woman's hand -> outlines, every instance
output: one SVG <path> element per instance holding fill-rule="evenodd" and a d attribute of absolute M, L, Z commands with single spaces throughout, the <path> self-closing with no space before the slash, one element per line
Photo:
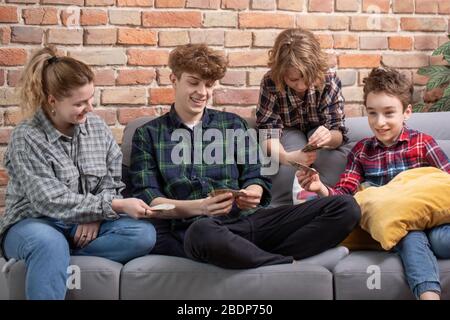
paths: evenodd
<path fill-rule="evenodd" d="M 101 221 L 97 221 L 95 222 L 80 224 L 78 224 L 74 237 L 73 241 L 74 245 L 78 248 L 82 248 L 89 244 L 92 241 L 97 238 L 98 233 L 101 223 Z"/>
<path fill-rule="evenodd" d="M 143 200 L 135 198 L 128 198 L 124 199 L 114 199 L 112 204 L 113 210 L 119 213 L 121 212 L 125 213 L 131 217 L 135 219 L 150 218 L 153 212 L 147 204 Z"/>

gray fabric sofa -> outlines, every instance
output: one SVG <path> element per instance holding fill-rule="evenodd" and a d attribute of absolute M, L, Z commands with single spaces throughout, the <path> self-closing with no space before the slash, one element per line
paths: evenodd
<path fill-rule="evenodd" d="M 227 270 L 181 258 L 153 255 L 137 258 L 123 265 L 105 259 L 94 257 L 72 257 L 72 263 L 78 265 L 81 271 L 81 289 L 70 289 L 66 299 L 255 299 L 414 299 L 405 280 L 400 259 L 396 254 L 379 251 L 354 251 L 335 266 L 333 270 L 329 270 L 319 265 L 305 264 L 283 265 L 264 267 L 248 270 Z M 350 142 L 335 152 L 321 150 L 320 172 L 327 170 L 327 183 L 334 184 L 345 166 L 346 155 L 356 141 L 372 135 L 365 117 L 347 119 Z M 446 125 L 450 120 L 450 112 L 414 114 L 408 122 L 408 126 L 433 135 L 445 152 L 450 156 L 450 134 Z M 0 299 L 7 299 L 6 283 L 7 279 L 10 299 L 24 299 L 24 289 L 25 269 L 22 261 L 12 265 L 6 273 L 0 275 Z M 272 206 L 292 203 L 291 183 L 294 173 L 291 168 L 282 166 L 279 177 L 274 181 Z M 124 180 L 127 181 L 127 170 L 131 148 L 131 137 L 136 128 L 151 118 L 140 118 L 130 123 L 125 130 L 122 148 L 124 155 Z M 450 299 L 450 260 L 440 260 L 439 264 L 443 290 L 442 299 Z M 287 131 L 283 142 L 288 150 L 301 148 L 305 141 L 294 132 Z M 380 282 L 370 286 L 374 270 Z M 254 119 L 247 119 L 250 125 L 254 127 Z M 0 267 L 4 264 L 4 260 L 0 259 Z"/>

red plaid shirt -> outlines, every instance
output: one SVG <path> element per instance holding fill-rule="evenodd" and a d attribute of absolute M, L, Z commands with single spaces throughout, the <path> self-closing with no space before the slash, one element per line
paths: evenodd
<path fill-rule="evenodd" d="M 324 84 L 320 87 L 311 86 L 306 92 L 304 98 L 297 95 L 295 91 L 291 89 L 286 85 L 283 93 L 277 89 L 269 71 L 266 73 L 261 82 L 259 101 L 256 112 L 258 129 L 268 129 L 271 137 L 279 137 L 279 130 L 277 134 L 269 129 L 282 129 L 285 127 L 292 127 L 297 128 L 306 134 L 309 131 L 322 125 L 331 130 L 340 130 L 344 138 L 344 142 L 348 140 L 345 135 L 346 131 L 344 120 L 344 99 L 341 90 L 341 83 L 335 72 L 331 72 L 326 73 Z"/>
<path fill-rule="evenodd" d="M 355 145 L 349 154 L 346 169 L 341 175 L 338 184 L 333 188 L 328 187 L 330 195 L 353 194 L 358 190 L 358 186 L 362 183 L 367 183 L 373 186 L 381 186 L 386 184 L 398 174 L 406 170 L 421 167 L 433 166 L 449 173 L 450 173 L 450 164 L 447 156 L 432 137 L 428 135 L 405 127 L 402 131 L 397 142 L 393 145 L 388 147 L 384 145 L 374 137 L 361 140 Z"/>

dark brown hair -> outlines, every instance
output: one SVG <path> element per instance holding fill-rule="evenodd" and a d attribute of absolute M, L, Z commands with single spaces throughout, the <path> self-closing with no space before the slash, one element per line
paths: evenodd
<path fill-rule="evenodd" d="M 48 104 L 48 96 L 52 95 L 57 99 L 61 99 L 65 97 L 69 97 L 71 90 L 75 89 L 92 82 L 94 78 L 94 74 L 88 65 L 71 57 L 57 57 L 56 50 L 52 47 L 45 47 L 34 54 L 26 65 L 19 81 L 19 89 L 20 105 L 24 115 L 29 116 L 34 114 L 39 108 L 43 108 L 47 113 L 51 110 Z"/>
<path fill-rule="evenodd" d="M 407 77 L 396 70 L 385 66 L 372 69 L 368 77 L 363 79 L 364 86 L 363 90 L 364 94 L 364 103 L 366 106 L 367 97 L 370 92 L 378 93 L 382 92 L 398 98 L 401 102 L 403 106 L 403 111 L 405 111 L 409 104 L 411 104 L 414 89 L 411 81 Z"/>
<path fill-rule="evenodd" d="M 211 49 L 205 44 L 186 44 L 175 48 L 169 55 L 169 66 L 175 76 L 179 79 L 183 72 L 194 73 L 200 75 L 202 79 L 209 80 L 218 80 L 224 77 L 227 67 L 227 60 L 223 54 L 220 51 Z"/>

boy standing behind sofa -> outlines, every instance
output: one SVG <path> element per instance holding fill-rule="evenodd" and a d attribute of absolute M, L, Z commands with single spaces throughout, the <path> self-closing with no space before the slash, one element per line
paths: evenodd
<path fill-rule="evenodd" d="M 364 101 L 368 115 L 369 125 L 375 136 L 361 140 L 354 147 L 349 154 L 345 172 L 341 175 L 340 180 L 334 188 L 327 187 L 321 182 L 317 174 L 309 175 L 302 171 L 297 171 L 297 177 L 300 184 L 306 190 L 315 192 L 321 196 L 352 194 L 358 191 L 358 187 L 362 182 L 376 186 L 381 186 L 386 184 L 402 171 L 420 167 L 432 166 L 450 173 L 450 164 L 448 158 L 431 136 L 408 128 L 405 123 L 412 113 L 411 104 L 413 89 L 412 85 L 406 77 L 395 70 L 387 68 L 374 68 L 364 82 Z M 402 260 L 409 285 L 416 297 L 422 299 L 439 299 L 441 290 L 439 279 L 439 272 L 435 253 L 442 258 L 450 258 L 450 225 L 443 225 L 430 230 L 428 234 L 423 231 L 410 231 L 395 247 Z"/>

